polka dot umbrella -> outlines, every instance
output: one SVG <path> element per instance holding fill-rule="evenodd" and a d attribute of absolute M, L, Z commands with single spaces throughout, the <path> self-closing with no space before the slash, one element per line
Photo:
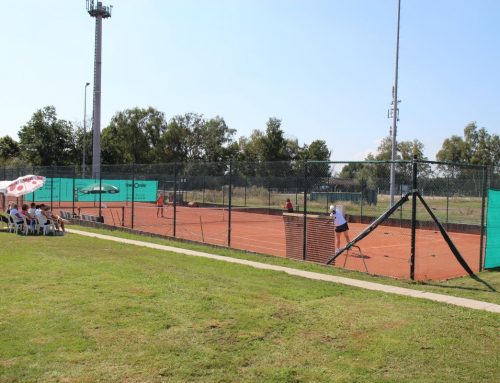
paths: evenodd
<path fill-rule="evenodd" d="M 25 175 L 27 176 L 20 177 L 15 180 L 11 181 L 5 181 L 1 182 L 0 189 L 0 193 L 3 193 L 7 196 L 15 197 L 19 197 L 33 192 L 40 188 L 44 185 L 46 180 L 44 176 L 30 175 Z"/>

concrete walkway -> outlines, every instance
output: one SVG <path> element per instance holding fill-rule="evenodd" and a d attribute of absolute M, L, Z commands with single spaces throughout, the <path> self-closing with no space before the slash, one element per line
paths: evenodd
<path fill-rule="evenodd" d="M 68 233 L 76 234 L 91 237 L 155 249 L 173 252 L 181 254 L 206 258 L 249 266 L 259 269 L 263 269 L 284 272 L 291 275 L 312 279 L 342 284 L 370 290 L 430 300 L 473 309 L 497 313 L 500 313 L 500 305 L 471 299 L 456 297 L 399 287 L 348 278 L 313 272 L 300 270 L 287 267 L 273 265 L 252 261 L 222 256 L 191 250 L 128 239 L 70 229 L 66 229 Z"/>

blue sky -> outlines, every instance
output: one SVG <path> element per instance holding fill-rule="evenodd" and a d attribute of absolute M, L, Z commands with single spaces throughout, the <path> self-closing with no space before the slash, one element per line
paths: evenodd
<path fill-rule="evenodd" d="M 152 106 L 164 112 L 168 118 L 189 112 L 201 113 L 207 117 L 222 116 L 238 136 L 249 136 L 254 129 L 264 130 L 269 117 L 279 117 L 287 137 L 298 139 L 301 144 L 321 138 L 326 141 L 334 160 L 359 160 L 375 150 L 381 138 L 388 135 L 391 122 L 387 116 L 394 76 L 397 0 L 105 0 L 103 5 L 113 5 L 113 15 L 103 24 L 102 129 L 115 113 L 127 108 Z M 500 0 L 402 0 L 400 46 L 399 97 L 401 101 L 398 140 L 418 139 L 424 143 L 426 155 L 433 160 L 444 139 L 454 134 L 462 135 L 464 126 L 472 120 L 492 133 L 500 134 L 500 22 Z M 55 105 L 59 118 L 78 123 L 83 120 L 84 86 L 88 80 L 87 112 L 92 115 L 94 20 L 86 12 L 84 0 L 3 1 L 1 30 L 3 53 L 0 68 L 2 76 L 0 136 L 9 135 L 16 139 L 19 128 L 28 121 L 36 110 L 47 105 Z"/>

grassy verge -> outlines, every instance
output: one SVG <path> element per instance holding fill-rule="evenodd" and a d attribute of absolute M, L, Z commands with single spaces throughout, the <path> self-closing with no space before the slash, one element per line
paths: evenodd
<path fill-rule="evenodd" d="M 456 296 L 500 304 L 500 273 L 496 271 L 485 271 L 478 274 L 479 278 L 497 291 L 493 291 L 486 285 L 468 277 L 458 278 L 446 281 L 434 282 L 415 282 L 368 275 L 360 272 L 352 271 L 307 262 L 303 262 L 261 254 L 254 254 L 232 249 L 223 249 L 199 244 L 195 244 L 128 233 L 118 231 L 104 230 L 78 226 L 70 226 L 75 229 L 130 239 L 146 241 L 159 244 L 207 252 L 220 255 L 227 256 L 294 268 L 304 270 L 353 278 L 413 289 Z"/>
<path fill-rule="evenodd" d="M 23 237 L 0 232 L 0 238 L 7 244 L 0 257 L 0 313 L 0 382 L 256 382 L 403 382 L 496 382 L 500 371 L 498 364 L 498 315 L 420 300 L 368 291 L 225 263 L 72 235 L 61 237 Z"/>

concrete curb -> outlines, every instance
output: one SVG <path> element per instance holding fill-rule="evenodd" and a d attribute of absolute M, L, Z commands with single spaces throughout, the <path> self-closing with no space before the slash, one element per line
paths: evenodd
<path fill-rule="evenodd" d="M 206 258 L 221 261 L 249 266 L 254 268 L 284 272 L 288 274 L 305 278 L 336 283 L 370 290 L 423 299 L 450 304 L 457 306 L 496 313 L 500 313 L 500 305 L 476 300 L 433 293 L 377 283 L 336 276 L 314 272 L 300 270 L 282 266 L 273 265 L 252 261 L 222 256 L 191 250 L 134 240 L 127 239 L 94 233 L 70 229 L 66 229 L 68 233 L 76 234 L 106 240 L 138 246 L 146 247 L 159 250 L 168 251 L 186 255 Z"/>

